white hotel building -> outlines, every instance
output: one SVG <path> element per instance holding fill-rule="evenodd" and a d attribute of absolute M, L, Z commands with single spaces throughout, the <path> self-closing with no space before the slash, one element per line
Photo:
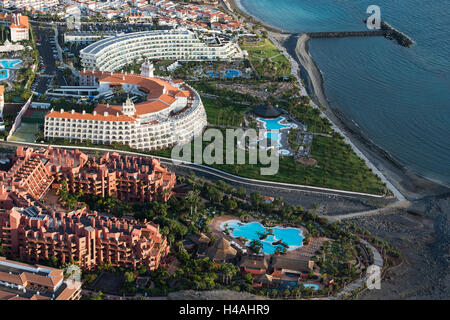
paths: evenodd
<path fill-rule="evenodd" d="M 172 81 L 153 77 L 153 65 L 144 62 L 141 75 L 94 71 L 85 71 L 81 73 L 82 83 L 86 89 L 95 85 L 100 95 L 111 95 L 113 86 L 121 86 L 128 92 L 145 96 L 145 101 L 135 104 L 129 99 L 122 105 L 97 105 L 92 114 L 84 111 L 82 113 L 51 110 L 45 117 L 44 135 L 47 140 L 56 138 L 83 141 L 89 140 L 94 143 L 105 144 L 117 143 L 128 145 L 133 148 L 146 151 L 155 150 L 186 143 L 199 135 L 207 124 L 206 113 L 199 95 L 195 90 L 182 81 Z"/>
<path fill-rule="evenodd" d="M 159 30 L 131 33 L 105 39 L 96 42 L 88 46 L 80 51 L 81 61 L 82 65 L 88 69 L 104 71 L 112 71 L 119 70 L 129 63 L 147 58 L 153 60 L 160 59 L 190 61 L 211 61 L 219 59 L 224 60 L 242 59 L 244 55 L 238 45 L 225 36 L 219 35 L 204 35 L 200 38 L 195 32 L 185 29 L 174 29 L 170 30 Z"/>
<path fill-rule="evenodd" d="M 1 2 L 3 2 L 3 6 L 6 7 L 13 6 L 20 9 L 24 8 L 25 9 L 44 11 L 60 4 L 60 0 L 9 0 L 5 1 L 5 0 Z"/>

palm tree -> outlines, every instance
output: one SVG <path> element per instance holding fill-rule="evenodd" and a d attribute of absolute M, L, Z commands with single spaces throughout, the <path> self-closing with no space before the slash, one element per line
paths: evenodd
<path fill-rule="evenodd" d="M 190 205 L 190 212 L 192 217 L 192 213 L 194 207 L 195 209 L 195 214 L 197 211 L 197 206 L 200 201 L 200 192 L 197 190 L 192 190 L 187 193 L 187 197 L 186 198 L 188 202 Z"/>
<path fill-rule="evenodd" d="M 236 268 L 233 264 L 229 263 L 225 263 L 220 265 L 220 270 L 222 273 L 222 282 L 230 284 L 231 283 L 231 279 L 237 272 Z"/>

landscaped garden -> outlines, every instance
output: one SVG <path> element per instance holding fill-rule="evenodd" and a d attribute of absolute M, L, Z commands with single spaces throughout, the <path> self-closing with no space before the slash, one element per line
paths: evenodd
<path fill-rule="evenodd" d="M 171 247 L 170 257 L 167 259 L 169 266 L 150 272 L 144 267 L 130 269 L 108 265 L 102 265 L 91 271 L 82 273 L 86 288 L 97 292 L 91 299 L 102 299 L 105 292 L 120 295 L 160 296 L 183 289 L 204 290 L 220 290 L 225 289 L 248 292 L 271 297 L 294 298 L 306 298 L 319 295 L 336 294 L 345 285 L 358 278 L 365 265 L 371 264 L 371 257 L 364 254 L 359 241 L 359 236 L 370 238 L 368 232 L 348 222 L 331 224 L 316 215 L 316 205 L 308 209 L 301 206 L 291 206 L 280 198 L 276 198 L 271 202 L 266 202 L 260 194 L 254 193 L 247 195 L 244 188 L 237 189 L 221 180 L 213 183 L 197 177 L 192 173 L 186 176 L 177 176 L 178 183 L 185 191 L 184 195 L 172 196 L 168 202 L 130 203 L 125 204 L 110 197 L 106 198 L 89 196 L 68 193 L 64 186 L 59 190 L 60 203 L 67 207 L 88 205 L 90 209 L 118 217 L 129 216 L 139 220 L 147 219 L 160 225 L 160 232 L 167 237 Z M 203 233 L 208 234 L 210 241 L 206 246 L 211 247 L 219 240 L 210 230 L 210 221 L 223 215 L 232 215 L 244 222 L 251 218 L 272 226 L 282 224 L 308 231 L 302 241 L 307 244 L 315 237 L 324 237 L 330 240 L 324 242 L 312 258 L 320 269 L 320 275 L 309 273 L 308 280 L 322 285 L 318 290 L 312 290 L 309 285 L 290 288 L 253 288 L 253 275 L 241 272 L 235 263 L 215 263 L 208 258 L 197 257 L 196 249 L 186 250 L 182 241 L 189 235 Z M 380 243 L 388 255 L 399 256 L 395 249 Z M 58 268 L 58 263 L 54 258 L 41 263 Z M 105 286 L 105 278 L 113 279 L 114 285 Z M 144 285 L 135 286 L 138 278 L 144 279 Z M 277 250 L 276 255 L 287 254 L 282 250 Z M 372 239 L 374 243 L 378 243 L 376 239 Z"/>
<path fill-rule="evenodd" d="M 248 42 L 244 39 L 241 39 L 239 43 L 241 48 L 249 53 L 249 59 L 256 71 L 259 77 L 271 79 L 290 76 L 290 63 L 278 48 L 267 38 L 263 38 L 258 42 Z"/>

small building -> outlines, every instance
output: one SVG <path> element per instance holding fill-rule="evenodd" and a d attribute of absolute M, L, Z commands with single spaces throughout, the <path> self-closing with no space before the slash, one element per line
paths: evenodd
<path fill-rule="evenodd" d="M 52 268 L 45 266 L 28 264 L 17 262 L 0 256 L 0 300 L 79 300 L 81 297 L 81 282 L 64 280 L 64 270 Z"/>
<path fill-rule="evenodd" d="M 275 200 L 274 197 L 268 196 L 263 196 L 263 199 L 264 203 L 269 204 L 273 202 Z"/>
<path fill-rule="evenodd" d="M 51 104 L 49 103 L 36 102 L 32 102 L 30 106 L 33 109 L 39 109 L 48 110 L 51 106 Z"/>
<path fill-rule="evenodd" d="M 191 234 L 186 237 L 187 239 L 191 241 L 200 248 L 204 248 L 207 247 L 211 240 L 210 239 L 210 238 L 203 233 L 198 233 L 200 234 Z"/>
<path fill-rule="evenodd" d="M 264 255 L 246 255 L 241 258 L 239 265 L 241 272 L 246 273 L 250 273 L 253 275 L 258 275 L 265 274 L 268 269 L 268 264 L 266 259 Z"/>
<path fill-rule="evenodd" d="M 262 104 L 252 109 L 252 111 L 256 116 L 268 119 L 272 118 L 276 118 L 280 116 L 281 112 L 275 107 L 271 105 L 267 104 Z"/>
<path fill-rule="evenodd" d="M 29 40 L 29 29 L 30 31 L 29 21 L 27 16 L 23 16 L 20 14 L 13 14 L 12 17 L 12 22 L 10 26 L 11 38 L 11 42 L 16 42 L 24 40 Z"/>
<path fill-rule="evenodd" d="M 309 273 L 309 271 L 313 270 L 314 265 L 314 261 L 307 259 L 301 259 L 303 258 L 296 259 L 288 258 L 280 256 L 273 256 L 272 259 L 271 268 L 273 269 L 272 276 L 281 276 L 285 275 L 292 276 L 299 276 L 299 277 L 303 274 Z"/>
<path fill-rule="evenodd" d="M 275 278 L 269 274 L 264 273 L 259 275 L 254 279 L 253 278 L 253 282 L 252 286 L 257 289 L 260 288 L 269 288 L 278 287 L 281 283 L 280 279 Z"/>
<path fill-rule="evenodd" d="M 206 250 L 206 254 L 210 259 L 212 261 L 216 263 L 220 263 L 229 262 L 235 259 L 237 252 L 237 250 L 232 247 L 230 243 L 230 242 L 223 238 L 221 238 L 211 247 Z"/>

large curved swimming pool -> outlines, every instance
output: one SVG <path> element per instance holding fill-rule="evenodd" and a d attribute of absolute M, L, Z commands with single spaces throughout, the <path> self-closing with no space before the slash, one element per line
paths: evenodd
<path fill-rule="evenodd" d="M 283 245 L 274 243 L 280 240 L 285 244 L 288 245 L 287 250 L 289 251 L 297 249 L 302 246 L 303 238 L 302 230 L 298 228 L 284 227 L 275 227 L 271 228 L 273 231 L 273 235 L 269 235 L 264 239 L 260 239 L 260 234 L 263 234 L 267 232 L 269 228 L 265 228 L 260 222 L 243 223 L 238 220 L 229 220 L 221 223 L 221 229 L 224 230 L 228 228 L 231 236 L 235 238 L 242 237 L 247 239 L 247 245 L 253 240 L 259 240 L 262 242 L 262 253 L 271 254 L 275 253 L 277 247 L 283 250 Z"/>
<path fill-rule="evenodd" d="M 293 123 L 281 123 L 287 119 L 283 116 L 273 119 L 269 119 L 258 117 L 257 120 L 263 124 L 263 128 L 268 131 L 265 133 L 265 137 L 272 140 L 276 142 L 279 149 L 280 148 L 282 148 L 281 139 L 281 130 L 286 130 L 292 128 L 297 128 L 298 126 Z M 290 153 L 289 151 L 284 149 L 280 149 L 279 153 L 283 155 L 289 155 Z"/>

